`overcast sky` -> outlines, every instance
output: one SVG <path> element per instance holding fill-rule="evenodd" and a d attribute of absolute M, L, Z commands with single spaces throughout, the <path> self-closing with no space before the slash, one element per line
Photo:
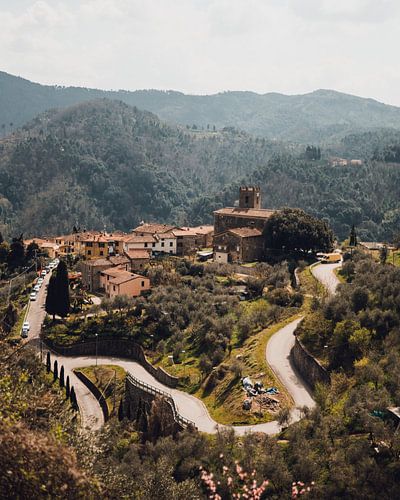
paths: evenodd
<path fill-rule="evenodd" d="M 200 94 L 231 90 L 252 90 L 258 92 L 304 93 L 320 88 L 329 88 L 367 97 L 372 97 L 387 103 L 400 105 L 400 66 L 398 53 L 400 45 L 400 0 L 9 0 L 0 0 L 0 69 L 42 83 L 131 90 L 146 88 L 171 89 Z"/>

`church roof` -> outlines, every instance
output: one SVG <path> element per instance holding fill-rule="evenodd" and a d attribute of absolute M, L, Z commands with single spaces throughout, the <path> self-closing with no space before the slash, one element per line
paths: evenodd
<path fill-rule="evenodd" d="M 253 237 L 261 236 L 263 234 L 262 233 L 259 229 L 255 228 L 250 228 L 245 227 L 241 228 L 236 228 L 226 231 L 242 238 Z"/>
<path fill-rule="evenodd" d="M 263 209 L 245 208 L 231 207 L 227 207 L 214 211 L 214 214 L 223 215 L 229 215 L 237 217 L 253 218 L 262 219 L 267 219 L 273 215 L 277 211 L 273 210 Z"/>

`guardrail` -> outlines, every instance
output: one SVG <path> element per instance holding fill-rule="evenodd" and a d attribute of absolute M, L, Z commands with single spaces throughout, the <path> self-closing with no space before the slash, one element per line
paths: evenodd
<path fill-rule="evenodd" d="M 130 383 L 139 388 L 150 394 L 162 396 L 165 399 L 172 409 L 174 420 L 183 427 L 187 427 L 191 426 L 196 428 L 195 424 L 190 420 L 180 415 L 176 407 L 175 402 L 171 395 L 165 392 L 138 379 L 132 375 L 128 373 L 127 379 Z"/>

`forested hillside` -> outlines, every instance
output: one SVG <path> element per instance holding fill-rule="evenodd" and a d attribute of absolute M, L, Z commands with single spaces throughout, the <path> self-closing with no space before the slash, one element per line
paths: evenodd
<path fill-rule="evenodd" d="M 366 99 L 329 90 L 319 90 L 308 94 L 290 96 L 276 93 L 258 94 L 251 92 L 227 92 L 205 96 L 186 95 L 180 92 L 150 90 L 132 91 L 106 91 L 74 87 L 46 86 L 0 72 L 0 124 L 3 132 L 24 124 L 39 114 L 51 108 L 65 107 L 78 103 L 98 98 L 116 99 L 155 113 L 162 119 L 170 123 L 207 128 L 232 126 L 256 135 L 284 140 L 303 142 L 313 142 L 330 141 L 356 131 L 390 127 L 400 129 L 400 108 L 383 104 L 371 99 Z"/>
<path fill-rule="evenodd" d="M 215 191 L 243 176 L 257 165 L 263 165 L 272 154 L 277 152 L 284 146 L 261 139 L 255 139 L 246 134 L 231 130 L 223 132 L 195 133 L 163 124 L 156 116 L 116 101 L 98 100 L 59 111 L 53 111 L 37 117 L 32 123 L 0 142 L 0 203 L 2 230 L 7 233 L 7 228 L 35 235 L 67 231 L 75 224 L 85 227 L 129 230 L 143 220 L 168 221 L 183 224 L 188 222 L 187 214 L 193 201 L 206 193 Z"/>
<path fill-rule="evenodd" d="M 68 231 L 76 224 L 87 228 L 130 229 L 143 220 L 154 220 L 179 224 L 199 224 L 212 221 L 212 210 L 235 204 L 240 183 L 255 183 L 261 185 L 264 206 L 269 208 L 298 207 L 327 220 L 341 239 L 347 237 L 352 223 L 356 225 L 361 239 L 391 240 L 398 231 L 400 220 L 400 167 L 396 155 L 400 148 L 400 133 L 382 131 L 351 135 L 324 149 L 320 160 L 305 159 L 305 147 L 257 138 L 231 128 L 220 131 L 195 131 L 167 125 L 151 113 L 140 111 L 121 102 L 102 99 L 41 115 L 0 142 L 0 230 L 10 235 L 10 229 L 36 235 Z M 327 159 L 330 154 L 341 154 L 350 158 L 355 156 L 364 160 L 364 166 L 332 167 Z"/>

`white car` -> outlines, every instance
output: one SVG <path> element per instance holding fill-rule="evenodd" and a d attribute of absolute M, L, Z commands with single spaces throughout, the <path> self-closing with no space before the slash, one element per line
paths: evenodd
<path fill-rule="evenodd" d="M 30 326 L 28 321 L 27 321 L 25 322 L 24 322 L 21 330 L 21 334 L 22 338 L 26 338 L 28 337 L 28 333 L 30 329 Z"/>
<path fill-rule="evenodd" d="M 40 288 L 40 286 L 41 285 L 37 284 L 33 287 L 33 291 L 38 292 L 39 292 Z"/>
<path fill-rule="evenodd" d="M 41 277 L 37 280 L 37 283 L 40 287 L 43 283 L 44 279 Z"/>
<path fill-rule="evenodd" d="M 46 270 L 42 270 L 41 272 L 41 276 L 44 277 L 46 276 L 47 272 Z"/>
<path fill-rule="evenodd" d="M 37 293 L 36 292 L 32 292 L 30 295 L 30 299 L 31 301 L 35 301 L 37 297 Z"/>

